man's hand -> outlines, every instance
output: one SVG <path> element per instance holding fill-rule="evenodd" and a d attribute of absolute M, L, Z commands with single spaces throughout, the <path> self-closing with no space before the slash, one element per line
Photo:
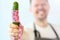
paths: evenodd
<path fill-rule="evenodd" d="M 10 24 L 9 33 L 11 37 L 13 37 L 17 40 L 18 38 L 18 25 L 12 24 Z"/>

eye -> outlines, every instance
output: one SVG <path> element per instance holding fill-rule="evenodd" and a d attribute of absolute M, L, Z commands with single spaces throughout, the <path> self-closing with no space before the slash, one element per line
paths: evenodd
<path fill-rule="evenodd" d="M 40 5 L 36 4 L 35 3 L 35 7 L 38 7 Z"/>
<path fill-rule="evenodd" d="M 41 5 L 45 6 L 48 4 L 44 3 Z"/>

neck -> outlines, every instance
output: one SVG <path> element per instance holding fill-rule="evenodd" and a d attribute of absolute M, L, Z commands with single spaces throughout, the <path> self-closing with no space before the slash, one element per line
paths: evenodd
<path fill-rule="evenodd" d="M 35 20 L 35 24 L 36 24 L 41 27 L 45 27 L 43 28 L 47 27 L 48 24 L 47 20 L 41 20 L 43 21 L 39 20 Z"/>

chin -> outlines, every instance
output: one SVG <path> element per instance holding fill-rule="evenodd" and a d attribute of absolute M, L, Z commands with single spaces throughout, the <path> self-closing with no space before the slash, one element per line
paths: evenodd
<path fill-rule="evenodd" d="M 45 17 L 41 17 L 37 19 L 41 20 L 45 20 L 47 18 Z"/>

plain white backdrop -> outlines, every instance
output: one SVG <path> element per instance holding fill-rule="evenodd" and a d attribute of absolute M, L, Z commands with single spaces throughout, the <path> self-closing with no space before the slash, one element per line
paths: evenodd
<path fill-rule="evenodd" d="M 30 5 L 29 0 L 0 0 L 0 40 L 10 40 L 9 34 L 8 33 L 9 25 L 12 21 L 12 9 L 13 3 L 14 1 L 18 1 L 19 5 L 19 13 L 20 21 L 22 24 L 23 25 L 27 25 L 29 23 L 33 22 L 34 19 L 33 18 L 32 13 L 29 12 L 29 5 L 30 7 L 29 3 Z M 49 22 L 55 24 L 60 25 L 60 0 L 49 0 L 50 8 L 48 19 Z"/>

